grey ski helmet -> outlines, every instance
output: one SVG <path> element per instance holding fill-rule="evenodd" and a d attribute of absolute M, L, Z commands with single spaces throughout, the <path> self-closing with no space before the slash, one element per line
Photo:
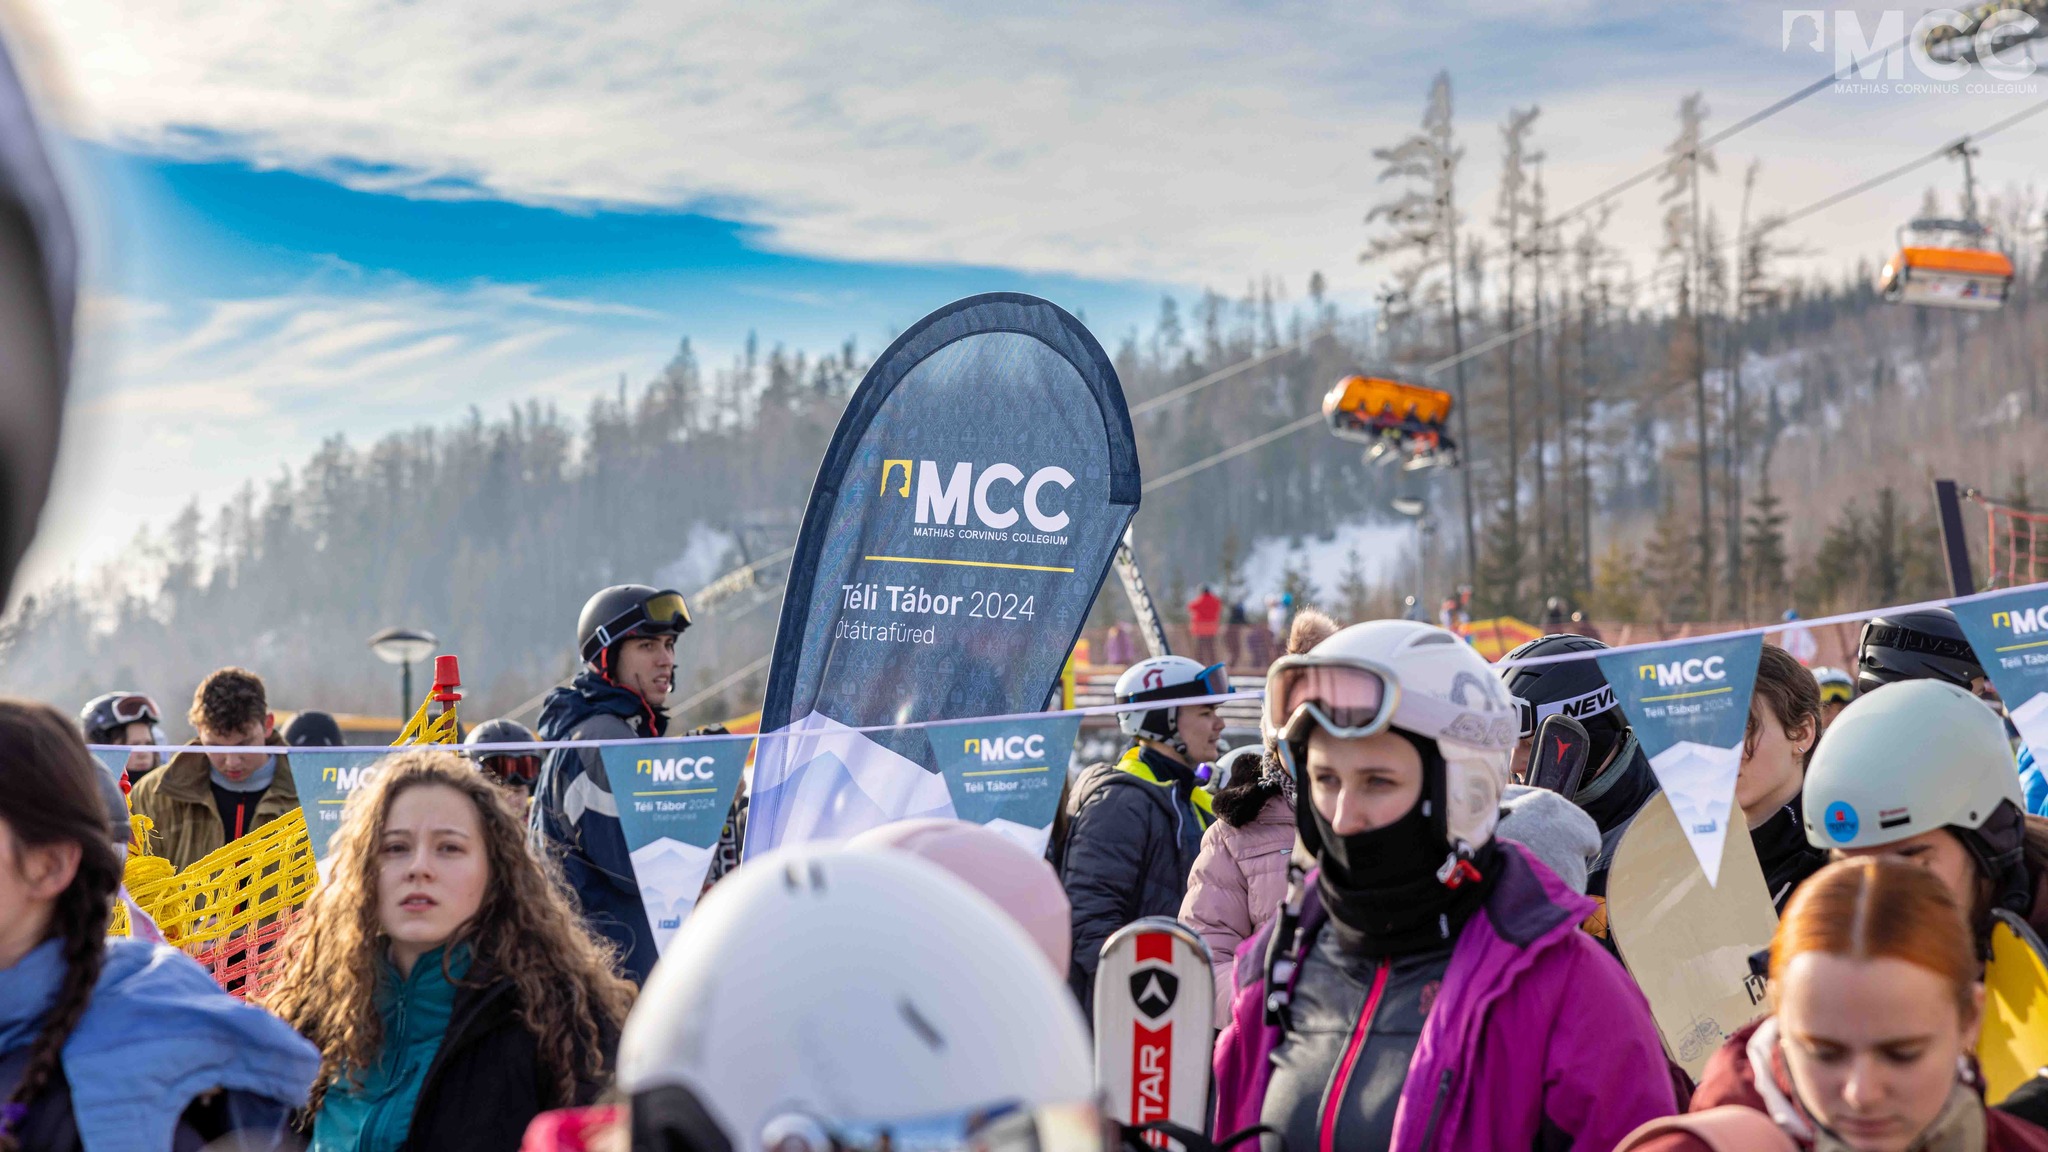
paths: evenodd
<path fill-rule="evenodd" d="M 1931 679 L 1970 689 L 1973 681 L 1986 675 L 1954 613 L 1943 606 L 1873 617 L 1864 623 L 1859 637 L 1856 670 L 1858 695 L 1904 680 Z"/>

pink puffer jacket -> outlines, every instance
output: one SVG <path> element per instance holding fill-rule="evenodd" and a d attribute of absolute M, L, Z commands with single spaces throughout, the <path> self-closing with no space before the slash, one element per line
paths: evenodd
<path fill-rule="evenodd" d="M 1215 1027 L 1220 1028 L 1229 1020 L 1235 953 L 1239 945 L 1272 919 L 1286 896 L 1288 854 L 1295 844 L 1295 816 L 1287 801 L 1277 795 L 1268 800 L 1254 820 L 1240 828 L 1220 819 L 1204 833 L 1201 850 L 1192 868 L 1179 919 L 1201 935 L 1209 947 L 1215 974 Z"/>

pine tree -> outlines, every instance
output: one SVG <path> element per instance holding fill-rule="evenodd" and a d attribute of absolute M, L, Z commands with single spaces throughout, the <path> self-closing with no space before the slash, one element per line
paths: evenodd
<path fill-rule="evenodd" d="M 1782 500 L 1772 491 L 1767 474 L 1760 480 L 1758 493 L 1752 503 L 1753 510 L 1747 519 L 1746 566 L 1745 571 L 1751 603 L 1761 605 L 1781 604 L 1787 591 L 1787 556 L 1784 532 L 1787 516 L 1781 509 Z"/>
<path fill-rule="evenodd" d="M 1307 568 L 1297 562 L 1291 562 L 1282 572 L 1282 592 L 1292 597 L 1294 611 L 1320 605 L 1321 594 Z"/>
<path fill-rule="evenodd" d="M 1372 613 L 1373 588 L 1367 579 L 1360 553 L 1355 545 L 1348 550 L 1344 569 L 1341 573 L 1337 593 L 1337 606 L 1343 622 L 1354 623 L 1367 619 Z"/>

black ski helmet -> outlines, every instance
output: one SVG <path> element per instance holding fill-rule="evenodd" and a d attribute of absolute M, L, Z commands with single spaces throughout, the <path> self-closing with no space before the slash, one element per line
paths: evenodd
<path fill-rule="evenodd" d="M 1501 674 L 1509 693 L 1519 700 L 1521 738 L 1531 738 L 1543 720 L 1558 713 L 1576 720 L 1586 729 L 1590 739 L 1588 775 L 1589 781 L 1627 737 L 1630 727 L 1613 690 L 1595 657 L 1528 666 L 1508 665 Z M 1571 634 L 1550 634 L 1522 644 L 1507 654 L 1503 661 L 1605 651 L 1610 647 L 1597 639 Z"/>
<path fill-rule="evenodd" d="M 538 750 L 529 748 L 494 752 L 488 746 L 502 744 L 532 744 L 537 739 L 533 731 L 507 717 L 488 720 L 472 729 L 463 742 L 465 754 L 485 773 L 501 782 L 531 791 L 538 776 L 540 756 Z"/>
<path fill-rule="evenodd" d="M 690 626 L 691 620 L 682 595 L 672 590 L 659 590 L 647 585 L 626 584 L 605 588 L 588 599 L 579 616 L 577 635 L 580 656 L 583 662 L 609 673 L 605 657 L 614 645 L 631 636 L 680 634 Z"/>
<path fill-rule="evenodd" d="M 325 711 L 308 710 L 297 713 L 285 727 L 283 737 L 287 745 L 297 747 L 338 747 L 345 743 L 341 729 L 333 716 Z"/>
<path fill-rule="evenodd" d="M 1858 644 L 1856 673 L 1859 696 L 1896 681 L 1931 678 L 1970 690 L 1974 681 L 1987 675 L 1952 611 L 1943 606 L 1872 617 L 1862 626 Z"/>

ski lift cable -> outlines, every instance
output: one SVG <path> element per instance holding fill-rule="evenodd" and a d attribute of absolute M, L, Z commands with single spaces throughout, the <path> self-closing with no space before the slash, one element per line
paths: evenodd
<path fill-rule="evenodd" d="M 1304 430 L 1316 422 L 1319 412 L 1225 449 L 1144 484 L 1145 494 L 1178 482 L 1269 443 Z M 1939 159 L 1953 150 L 1956 141 L 1947 142 L 1934 152 L 1775 219 L 1776 224 L 1790 223 L 1824 210 Z M 1427 365 L 1422 372 L 1431 377 L 1457 364 L 1562 322 L 1568 314 L 1560 309 L 1549 316 L 1496 335 L 1462 352 Z M 2048 109 L 2047 99 L 1962 138 L 1979 139 L 2004 131 Z"/>
<path fill-rule="evenodd" d="M 672 715 L 683 716 L 697 705 L 719 694 L 729 687 L 760 671 L 771 662 L 772 652 L 759 658 L 669 709 Z"/>
<path fill-rule="evenodd" d="M 1905 45 L 1907 37 L 1901 37 L 1857 60 L 1846 70 L 1840 68 L 1733 124 L 1702 139 L 1697 148 L 1704 150 L 1716 146 L 1833 86 L 1845 74 L 1859 74 L 1867 64 L 1878 62 Z M 1558 214 L 1550 220 L 1536 223 L 1536 231 L 1555 229 L 1598 207 L 1617 196 L 1665 172 L 1673 161 L 1666 159 L 1658 162 Z"/>
<path fill-rule="evenodd" d="M 1176 402 L 1186 397 L 1286 354 L 1305 350 L 1308 345 L 1282 344 L 1245 360 L 1218 370 L 1156 397 L 1149 399 L 1131 407 L 1130 416 L 1139 416 Z"/>
<path fill-rule="evenodd" d="M 1134 417 L 1155 411 L 1266 362 L 1292 349 L 1294 345 L 1282 345 L 1217 371 L 1131 408 L 1129 413 Z M 1702 140 L 1700 148 L 1713 147 L 1830 87 L 1842 73 L 1837 70 Z M 1537 221 L 1535 229 L 1539 236 L 1546 230 L 1554 230 L 1667 170 L 1671 161 L 1661 160 L 1545 221 Z M 1904 36 L 1855 61 L 1851 67 L 1855 72 L 1874 61 L 1879 61 L 1907 43 Z M 1498 259 L 1501 254 L 1495 253 L 1482 258 L 1482 263 Z"/>
<path fill-rule="evenodd" d="M 1980 130 L 1943 144 L 1936 150 L 1814 203 L 1780 216 L 1768 217 L 1751 226 L 1746 235 L 1751 235 L 1765 227 L 1779 227 L 1810 216 L 1944 158 L 1953 152 L 1959 142 L 1980 140 L 2012 127 L 2048 109 L 2048 100 L 2043 100 Z"/>
<path fill-rule="evenodd" d="M 796 550 L 793 546 L 758 560 L 740 566 L 708 582 L 685 602 L 702 607 L 724 597 L 715 594 L 741 579 L 750 579 L 761 570 L 790 558 Z M 573 676 L 547 687 L 503 716 L 512 720 L 541 706 L 556 688 L 566 686 L 573 681 Z M 767 601 L 761 600 L 741 611 L 742 615 Z M 683 706 L 685 708 L 700 701 L 694 698 Z"/>

